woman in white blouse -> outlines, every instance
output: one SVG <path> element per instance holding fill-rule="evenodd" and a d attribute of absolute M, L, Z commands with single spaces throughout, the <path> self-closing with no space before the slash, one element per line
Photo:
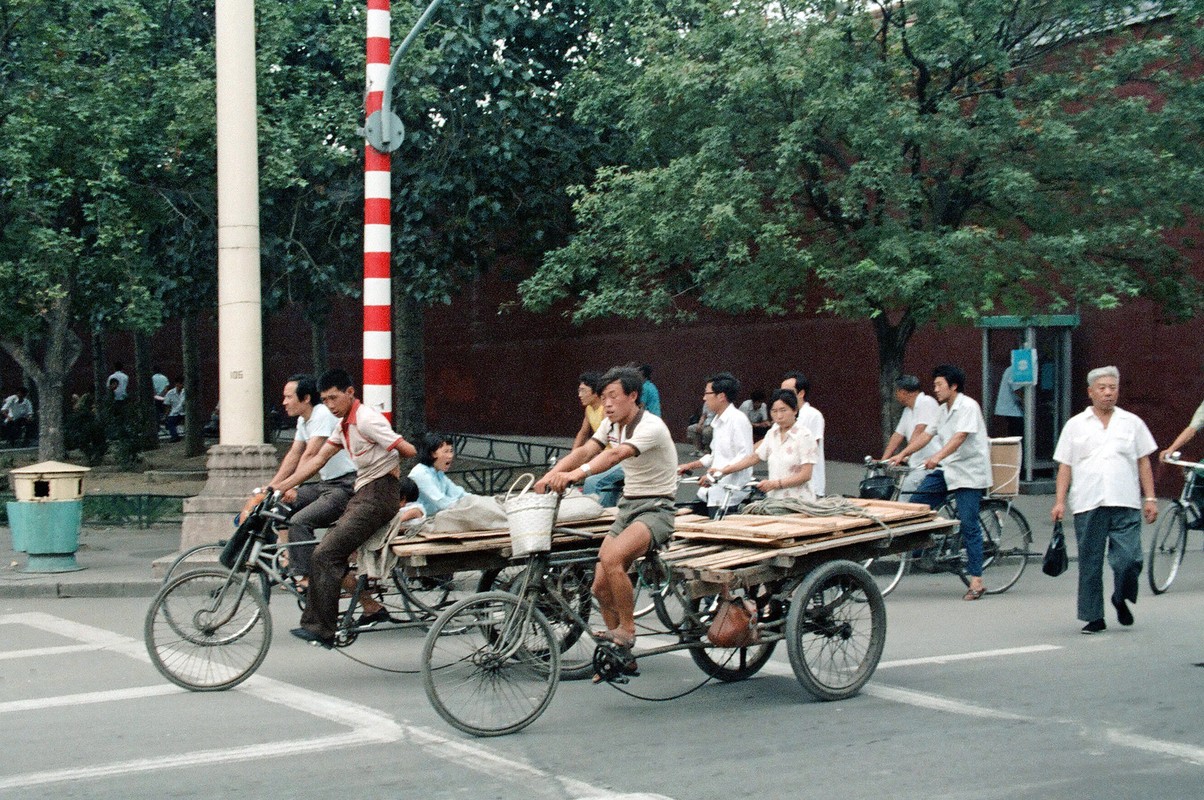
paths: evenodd
<path fill-rule="evenodd" d="M 808 429 L 797 421 L 798 396 L 790 390 L 776 390 L 772 396 L 770 414 L 774 424 L 751 455 L 715 471 L 726 475 L 753 466 L 759 461 L 767 461 L 769 477 L 759 483 L 757 488 L 773 499 L 791 498 L 805 500 L 815 500 L 816 496 L 810 485 L 814 465 L 818 460 L 818 449 L 816 439 Z"/>

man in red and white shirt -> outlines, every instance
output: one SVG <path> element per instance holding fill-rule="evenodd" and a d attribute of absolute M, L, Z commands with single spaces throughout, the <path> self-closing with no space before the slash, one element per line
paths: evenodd
<path fill-rule="evenodd" d="M 340 368 L 323 373 L 318 382 L 321 401 L 341 422 L 318 452 L 301 463 L 293 474 L 268 490 L 287 491 L 313 476 L 335 454 L 344 450 L 349 454 L 357 469 L 353 495 L 343 513 L 315 550 L 311 560 L 308 596 L 300 627 L 290 631 L 294 636 L 327 648 L 333 647 L 337 627 L 338 600 L 349 557 L 380 528 L 390 522 L 400 508 L 400 457 L 410 458 L 416 454 L 416 449 L 395 431 L 383 414 L 357 400 L 350 376 Z"/>

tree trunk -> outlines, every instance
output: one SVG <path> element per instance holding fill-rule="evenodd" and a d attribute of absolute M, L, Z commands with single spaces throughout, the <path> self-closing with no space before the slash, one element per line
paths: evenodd
<path fill-rule="evenodd" d="M 93 399 L 93 408 L 99 416 L 105 398 L 107 394 L 107 369 L 104 342 L 104 333 L 102 328 L 98 326 L 92 329 L 90 336 L 90 343 L 93 379 L 92 395 Z"/>
<path fill-rule="evenodd" d="M 897 325 L 892 325 L 885 314 L 880 314 L 873 319 L 878 348 L 879 364 L 880 423 L 883 448 L 889 439 L 898 421 L 901 411 L 894 400 L 895 380 L 901 375 L 908 342 L 916 329 L 916 323 L 910 313 L 905 313 Z"/>
<path fill-rule="evenodd" d="M 70 290 L 64 296 L 54 300 L 44 315 L 46 329 L 41 364 L 25 343 L 7 339 L 2 342 L 3 347 L 37 385 L 40 399 L 38 406 L 39 460 L 66 460 L 64 416 L 64 388 L 67 375 L 82 351 L 82 345 L 71 329 Z"/>
<path fill-rule="evenodd" d="M 395 400 L 394 427 L 411 443 L 417 443 L 426 432 L 425 413 L 424 309 L 421 302 L 407 295 L 400 297 L 395 296 L 396 328 L 394 335 L 394 394 Z"/>
<path fill-rule="evenodd" d="M 185 451 L 187 456 L 191 457 L 200 455 L 205 452 L 202 429 L 209 418 L 202 406 L 199 388 L 199 358 L 195 332 L 196 313 L 188 313 L 181 320 L 181 337 L 183 377 L 185 390 Z"/>
<path fill-rule="evenodd" d="M 329 350 L 328 345 L 328 314 L 310 316 L 311 338 L 311 351 L 312 373 L 316 378 L 328 369 Z"/>
<path fill-rule="evenodd" d="M 151 377 L 150 339 L 147 334 L 139 332 L 134 335 L 135 353 L 135 362 L 134 375 L 131 380 L 132 388 L 130 394 L 134 400 L 135 427 L 140 439 L 139 450 L 150 450 L 159 448 L 158 427 L 158 417 L 155 405 L 153 387 Z"/>

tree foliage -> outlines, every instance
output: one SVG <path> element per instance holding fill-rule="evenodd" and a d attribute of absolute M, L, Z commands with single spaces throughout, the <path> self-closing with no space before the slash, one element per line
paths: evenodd
<path fill-rule="evenodd" d="M 698 3 L 696 19 L 684 24 L 682 14 L 643 15 L 597 47 L 570 85 L 583 123 L 617 132 L 626 153 L 575 193 L 576 235 L 521 286 L 526 306 L 540 311 L 569 296 L 576 319 L 610 315 L 670 319 L 688 316 L 701 305 L 735 312 L 808 310 L 818 290 L 822 310 L 855 319 L 872 318 L 878 336 L 885 398 L 909 337 L 919 324 L 972 319 L 987 313 L 1051 311 L 1082 303 L 1108 308 L 1145 292 L 1181 313 L 1200 306 L 1199 284 L 1188 276 L 1172 235 L 1201 204 L 1200 91 L 1191 78 L 1198 48 L 1200 4 L 1194 0 L 1141 3 L 1142 12 L 1098 0 L 840 2 L 784 0 L 770 3 Z"/>

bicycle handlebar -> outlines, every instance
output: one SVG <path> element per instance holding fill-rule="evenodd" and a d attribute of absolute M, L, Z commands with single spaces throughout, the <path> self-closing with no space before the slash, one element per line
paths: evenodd
<path fill-rule="evenodd" d="M 1180 451 L 1176 451 L 1171 454 L 1169 458 L 1163 460 L 1163 463 L 1175 466 L 1179 466 L 1188 469 L 1204 469 L 1204 463 L 1198 462 L 1190 462 L 1181 460 L 1182 455 Z"/>

